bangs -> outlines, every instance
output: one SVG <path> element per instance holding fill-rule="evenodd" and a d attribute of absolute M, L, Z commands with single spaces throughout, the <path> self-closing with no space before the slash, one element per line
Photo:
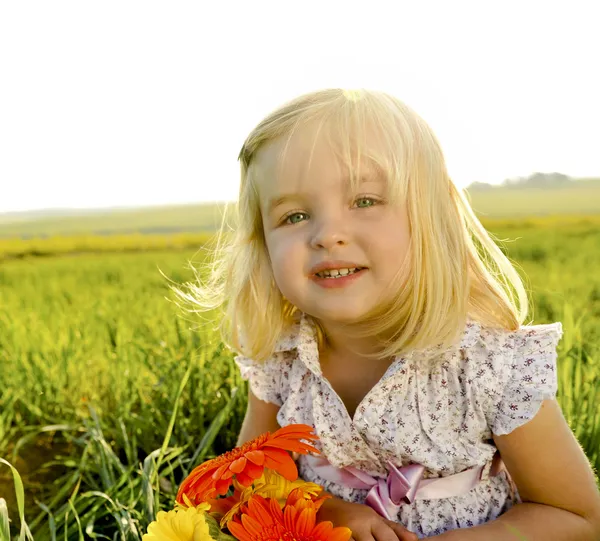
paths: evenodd
<path fill-rule="evenodd" d="M 310 134 L 309 146 L 307 154 L 307 169 L 310 167 L 316 149 L 325 150 L 333 155 L 347 179 L 353 193 L 359 193 L 361 181 L 374 178 L 382 180 L 386 186 L 386 194 L 390 201 L 403 203 L 407 199 L 409 181 L 417 172 L 416 162 L 417 152 L 414 147 L 414 136 L 410 121 L 402 110 L 402 105 L 384 95 L 353 92 L 351 96 L 340 94 L 338 99 L 304 111 L 288 131 L 278 158 L 279 167 L 283 167 L 288 151 L 301 136 L 304 140 Z"/>

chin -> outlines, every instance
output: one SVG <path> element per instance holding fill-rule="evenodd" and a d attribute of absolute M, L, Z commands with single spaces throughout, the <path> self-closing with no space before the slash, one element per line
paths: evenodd
<path fill-rule="evenodd" d="M 311 310 L 307 310 L 308 313 L 317 319 L 325 323 L 346 324 L 354 324 L 358 323 L 363 319 L 367 312 L 366 310 L 358 310 L 355 308 L 330 308 L 318 307 Z"/>

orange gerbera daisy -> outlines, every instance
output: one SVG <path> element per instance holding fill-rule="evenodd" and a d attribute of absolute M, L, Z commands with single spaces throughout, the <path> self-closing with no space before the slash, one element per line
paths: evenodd
<path fill-rule="evenodd" d="M 195 468 L 183 482 L 178 491 L 177 502 L 183 503 L 184 493 L 195 506 L 207 499 L 226 494 L 231 485 L 233 477 L 244 487 L 248 487 L 257 479 L 261 477 L 265 467 L 274 470 L 290 481 L 296 480 L 298 475 L 297 467 L 289 452 L 304 454 L 311 452 L 320 453 L 315 447 L 300 440 L 318 440 L 312 429 L 309 425 L 296 424 L 284 427 L 272 434 L 268 432 L 249 442 Z"/>
<path fill-rule="evenodd" d="M 320 485 L 298 479 L 294 481 L 288 481 L 272 470 L 266 469 L 262 477 L 246 488 L 241 487 L 234 479 L 233 485 L 235 490 L 233 497 L 206 500 L 211 504 L 211 513 L 221 517 L 220 522 L 221 528 L 225 528 L 228 522 L 234 518 L 255 494 L 265 498 L 272 498 L 277 500 L 283 508 L 289 495 L 296 489 L 300 489 L 304 497 L 315 499 L 324 491 Z"/>
<path fill-rule="evenodd" d="M 297 489 L 289 496 L 283 511 L 276 499 L 266 499 L 259 496 L 252 496 L 240 519 L 236 518 L 227 525 L 231 533 L 240 541 L 348 541 L 352 534 L 351 530 L 345 527 L 338 527 L 334 528 L 332 523 L 328 521 L 317 523 L 316 516 L 318 509 L 324 500 L 324 498 L 315 501 L 303 494 L 301 490 Z"/>

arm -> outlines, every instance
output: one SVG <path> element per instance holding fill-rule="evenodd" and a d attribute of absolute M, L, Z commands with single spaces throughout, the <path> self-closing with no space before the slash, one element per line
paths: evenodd
<path fill-rule="evenodd" d="M 248 404 L 247 408 L 238 439 L 237 444 L 239 446 L 246 442 L 251 440 L 266 432 L 274 432 L 280 428 L 276 418 L 278 412 L 280 407 L 275 404 L 262 401 L 255 396 L 249 388 L 248 397 Z"/>
<path fill-rule="evenodd" d="M 477 527 L 457 530 L 433 537 L 440 541 L 595 541 L 600 540 L 600 494 L 588 461 L 566 422 L 556 401 L 546 399 L 537 415 L 529 422 L 506 435 L 494 438 L 506 466 L 516 484 L 523 503 L 518 504 L 494 521 Z"/>

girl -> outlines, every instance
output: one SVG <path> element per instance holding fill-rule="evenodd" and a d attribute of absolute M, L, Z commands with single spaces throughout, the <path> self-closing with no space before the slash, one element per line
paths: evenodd
<path fill-rule="evenodd" d="M 324 486 L 334 497 L 323 506 L 320 517 L 351 528 L 355 541 L 389 541 L 428 538 L 450 540 L 596 540 L 600 538 L 600 498 L 591 469 L 556 404 L 556 347 L 562 333 L 560 323 L 523 327 L 529 301 L 517 273 L 475 217 L 466 199 L 450 180 L 438 142 L 428 125 L 404 104 L 387 94 L 365 91 L 325 90 L 300 97 L 269 115 L 250 133 L 240 153 L 242 173 L 236 231 L 225 241 L 223 236 L 208 281 L 194 288 L 193 297 L 201 306 L 224 306 L 224 340 L 241 354 L 235 359 L 250 384 L 248 409 L 239 438 L 239 444 L 285 424 L 304 423 L 315 427 L 323 457 L 298 457 L 300 477 Z"/>

